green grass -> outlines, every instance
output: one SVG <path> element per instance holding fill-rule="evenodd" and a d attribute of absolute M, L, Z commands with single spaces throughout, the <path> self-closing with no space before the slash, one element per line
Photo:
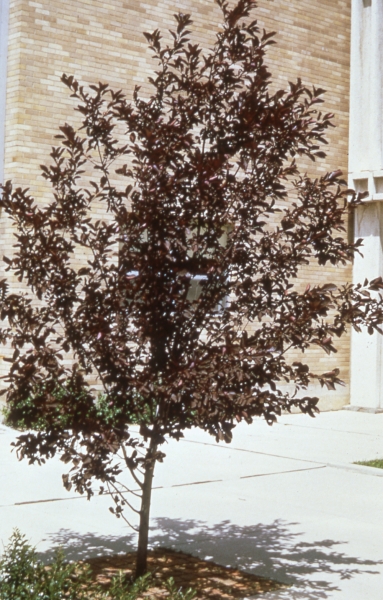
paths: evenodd
<path fill-rule="evenodd" d="M 360 461 L 353 463 L 355 464 L 373 467 L 383 469 L 383 459 L 374 459 L 376 460 L 364 461 Z"/>

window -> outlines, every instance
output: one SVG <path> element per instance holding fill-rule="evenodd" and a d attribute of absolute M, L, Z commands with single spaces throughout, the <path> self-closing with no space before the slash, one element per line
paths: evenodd
<path fill-rule="evenodd" d="M 197 301 L 202 291 L 203 281 L 207 280 L 207 275 L 198 274 L 200 275 L 195 275 L 191 278 L 190 287 L 187 298 L 191 303 Z M 215 312 L 219 313 L 226 309 L 229 303 L 229 299 L 226 295 L 216 306 Z"/>
<path fill-rule="evenodd" d="M 188 290 L 186 298 L 192 304 L 197 303 L 203 290 L 204 282 L 208 281 L 207 271 L 208 267 L 208 260 L 212 255 L 208 248 L 203 255 L 203 258 L 207 258 L 207 266 L 199 272 L 187 273 L 186 276 L 190 278 L 189 290 Z M 136 267 L 134 259 L 127 264 L 126 279 L 133 280 L 139 276 L 140 272 Z M 222 235 L 219 240 L 219 244 L 222 248 L 226 247 L 228 235 L 232 228 L 231 226 L 226 226 Z M 214 312 L 221 313 L 228 305 L 228 298 L 227 296 L 218 302 L 218 303 Z M 148 235 L 145 230 L 141 235 L 141 242 L 146 243 L 148 240 Z M 192 259 L 194 254 L 193 250 L 189 249 L 187 253 L 190 259 Z M 122 250 L 124 242 L 120 241 L 120 254 Z M 188 236 L 189 242 L 192 235 L 191 231 Z M 126 300 L 129 302 L 132 298 L 127 297 Z M 131 252 L 131 254 L 134 258 L 135 251 Z M 139 252 L 138 247 L 136 252 Z"/>

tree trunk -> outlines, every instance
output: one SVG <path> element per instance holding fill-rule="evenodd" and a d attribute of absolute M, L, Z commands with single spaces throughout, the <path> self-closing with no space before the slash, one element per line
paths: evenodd
<path fill-rule="evenodd" d="M 149 520 L 151 500 L 152 484 L 155 464 L 155 460 L 154 456 L 157 450 L 157 445 L 154 443 L 152 438 L 146 457 L 147 463 L 146 462 L 144 481 L 142 490 L 142 494 L 140 515 L 139 534 L 137 553 L 135 579 L 145 574 L 147 569 L 148 536 L 149 528 Z"/>

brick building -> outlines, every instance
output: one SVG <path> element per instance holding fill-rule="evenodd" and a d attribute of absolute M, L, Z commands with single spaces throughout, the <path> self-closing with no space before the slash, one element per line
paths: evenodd
<path fill-rule="evenodd" d="M 62 73 L 72 74 L 85 83 L 104 81 L 129 94 L 135 84 L 141 85 L 144 93 L 147 88 L 147 78 L 153 66 L 142 32 L 159 28 L 164 31 L 173 26 L 173 13 L 177 10 L 193 14 L 193 38 L 203 46 L 210 42 L 221 14 L 213 0 L 179 0 L 176 4 L 163 0 L 140 2 L 133 0 L 0 0 L 0 180 L 11 179 L 18 185 L 30 187 L 38 200 L 49 194 L 38 165 L 47 162 L 59 125 L 66 121 L 76 124 L 74 104 L 60 78 Z M 383 257 L 380 241 L 380 195 L 383 191 L 382 146 L 380 106 L 374 104 L 371 94 L 379 96 L 382 82 L 379 67 L 379 54 L 370 51 L 371 39 L 379 46 L 383 17 L 373 13 L 383 11 L 379 0 L 258 0 L 257 18 L 262 28 L 277 32 L 277 44 L 270 48 L 267 62 L 278 87 L 285 87 L 288 81 L 300 77 L 307 84 L 327 89 L 325 109 L 335 114 L 336 129 L 331 130 L 327 158 L 314 166 L 319 175 L 339 167 L 345 174 L 348 170 L 348 151 L 350 146 L 350 181 L 371 192 L 371 201 L 357 214 L 356 235 L 368 237 L 366 251 L 371 258 L 368 275 L 377 276 L 383 265 Z M 318 391 L 323 409 L 336 409 L 350 403 L 350 356 L 353 362 L 351 403 L 375 409 L 383 405 L 380 399 L 380 339 L 362 337 L 353 342 L 352 354 L 349 336 L 342 338 L 337 355 L 328 357 L 314 351 L 310 357 L 320 372 L 339 366 L 346 386 L 334 392 Z M 334 280 L 338 283 L 351 281 L 353 268 L 329 268 L 314 268 L 301 274 L 302 281 L 316 283 Z M 360 115 L 368 102 L 369 124 L 361 120 L 349 127 L 350 55 L 353 59 L 351 111 Z M 10 253 L 11 231 L 3 219 L 0 232 L 2 254 Z M 363 268 L 358 260 L 354 268 L 358 279 L 364 279 Z M 370 136 L 364 146 L 360 142 L 367 127 Z M 367 378 L 373 388 L 367 398 L 365 392 Z M 0 358 L 0 371 L 6 368 Z M 365 362 L 359 360 L 360 349 Z M 365 368 L 370 370 L 366 380 Z"/>

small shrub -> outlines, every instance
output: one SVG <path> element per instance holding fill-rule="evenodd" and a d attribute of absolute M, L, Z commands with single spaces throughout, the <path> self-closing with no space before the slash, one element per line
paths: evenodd
<path fill-rule="evenodd" d="M 56 428 L 69 428 L 75 417 L 67 408 L 66 401 L 69 393 L 73 393 L 69 381 L 63 384 L 55 383 L 51 390 L 43 383 L 36 387 L 32 393 L 18 403 L 17 407 L 11 402 L 2 407 L 1 412 L 4 424 L 14 429 L 21 431 L 31 429 L 39 432 L 50 426 Z M 87 411 L 89 417 L 93 417 L 109 426 L 117 423 L 123 411 L 107 394 L 99 394 L 94 403 Z M 38 407 L 47 392 L 54 401 L 49 421 Z M 130 424 L 145 422 L 150 416 L 147 410 L 144 406 L 141 413 L 131 413 L 129 420 Z M 77 397 L 79 407 L 86 399 L 85 394 L 80 393 Z M 137 405 L 141 399 L 137 394 Z"/>
<path fill-rule="evenodd" d="M 146 592 L 150 584 L 151 573 L 147 573 L 145 576 L 141 577 L 134 582 L 128 581 L 121 571 L 119 574 L 112 579 L 109 590 L 100 597 L 100 600 L 136 600 L 144 592 Z M 155 599 L 148 598 L 148 600 L 153 600 Z"/>
<path fill-rule="evenodd" d="M 80 600 L 89 598 L 87 591 L 92 585 L 90 566 L 64 562 L 64 555 L 62 551 L 58 551 L 51 565 L 47 567 L 38 559 L 35 549 L 30 546 L 25 537 L 16 529 L 12 535 L 0 562 L 0 600 L 63 600 Z"/>
<path fill-rule="evenodd" d="M 92 572 L 89 565 L 65 562 L 65 557 L 62 550 L 57 551 L 52 564 L 44 565 L 38 558 L 35 550 L 27 541 L 25 536 L 15 529 L 0 561 L 0 600 L 137 600 L 150 587 L 151 575 L 147 574 L 133 582 L 127 580 L 125 576 L 121 573 L 113 578 L 108 590 L 103 589 L 100 585 L 92 580 Z M 167 600 L 192 600 L 197 593 L 190 589 L 184 592 L 176 587 L 174 580 L 170 578 L 164 586 L 168 593 Z M 147 600 L 156 600 L 153 596 Z"/>
<path fill-rule="evenodd" d="M 169 578 L 165 585 L 166 588 L 169 593 L 169 598 L 172 600 L 191 600 L 196 597 L 196 592 L 190 588 L 184 592 L 180 589 L 177 589 L 173 578 Z"/>

